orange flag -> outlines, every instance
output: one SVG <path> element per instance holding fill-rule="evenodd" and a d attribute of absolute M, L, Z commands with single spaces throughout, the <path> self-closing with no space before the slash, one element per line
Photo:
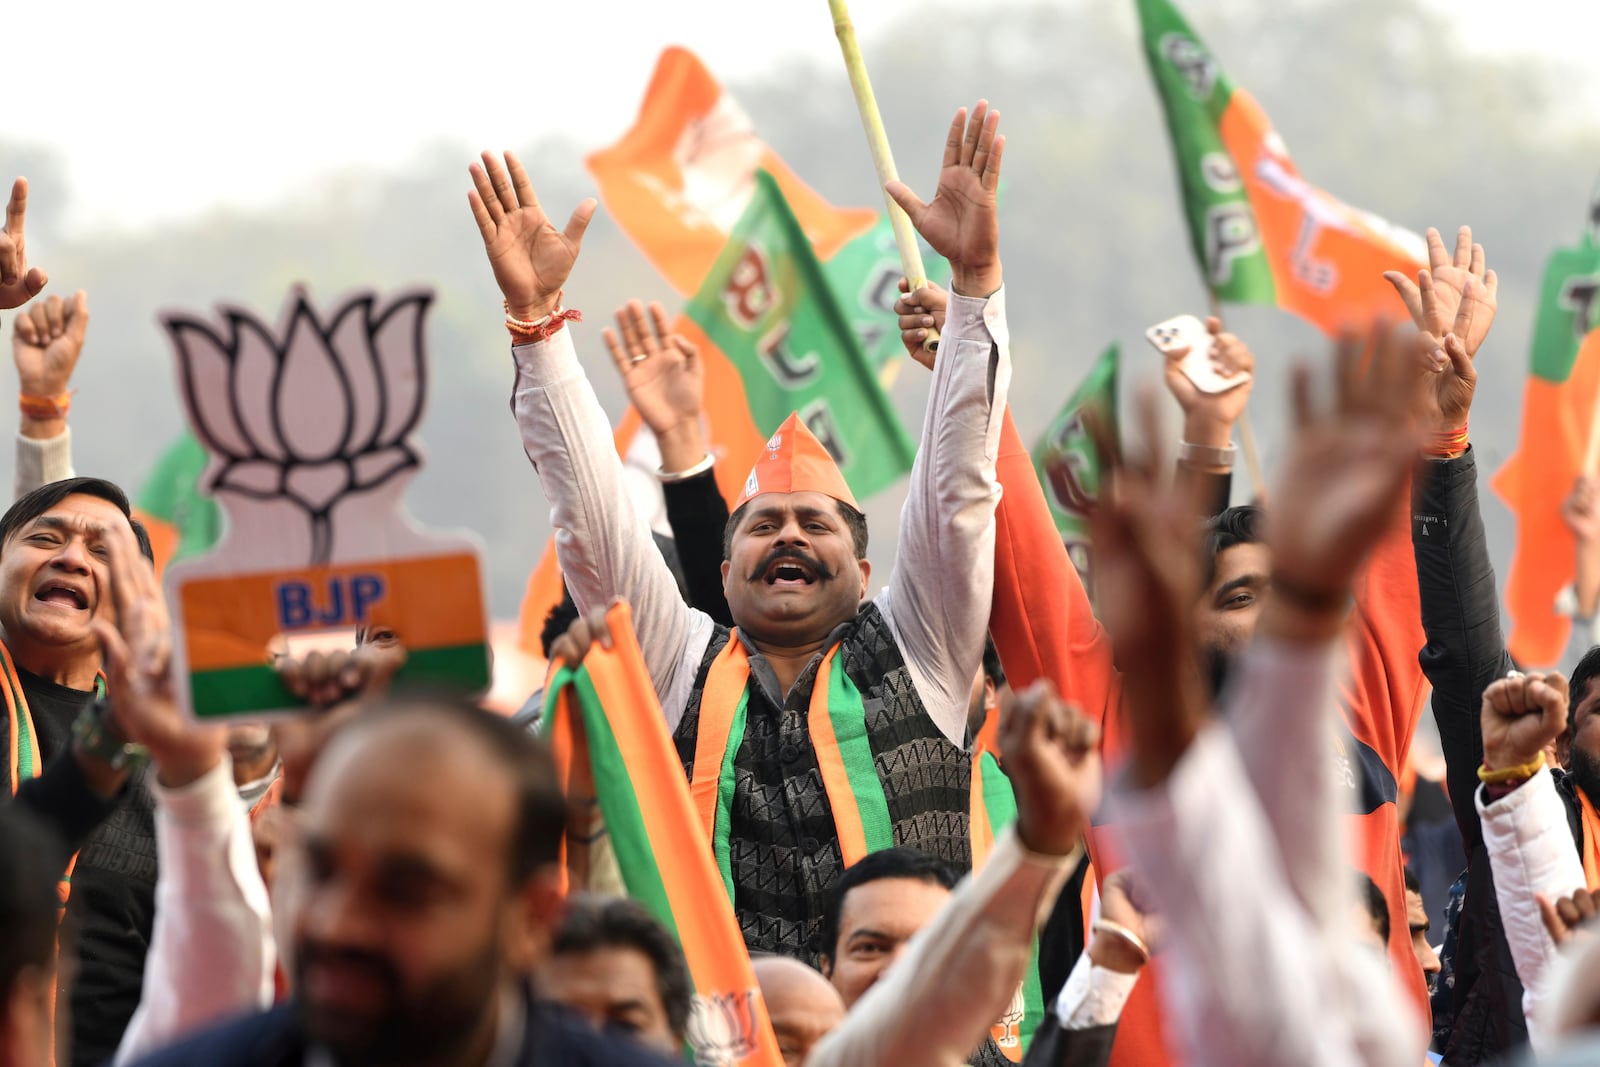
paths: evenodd
<path fill-rule="evenodd" d="M 662 52 L 634 126 L 615 144 L 586 159 L 607 211 L 681 295 L 693 294 L 712 267 L 756 190 L 755 173 L 760 168 L 772 174 L 820 259 L 824 260 L 875 222 L 875 210 L 834 208 L 803 182 L 757 135 L 743 107 L 715 80 L 693 53 L 676 46 Z"/>

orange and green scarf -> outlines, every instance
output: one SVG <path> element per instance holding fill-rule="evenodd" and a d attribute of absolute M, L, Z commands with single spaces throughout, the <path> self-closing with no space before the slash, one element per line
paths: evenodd
<path fill-rule="evenodd" d="M 14 663 L 8 649 L 0 641 L 0 689 L 6 706 L 8 725 L 8 764 L 11 793 L 14 798 L 22 782 L 37 777 L 43 770 L 35 724 Z M 58 903 L 63 914 L 71 891 L 71 877 L 77 857 L 75 853 L 68 861 L 58 883 Z M 96 672 L 96 696 L 103 696 L 105 691 L 104 674 Z M 52 1019 L 54 1015 L 56 989 L 52 986 L 49 1006 Z M 52 1037 L 51 1063 L 55 1062 Z"/>
<path fill-rule="evenodd" d="M 838 662 L 839 644 L 828 651 L 817 668 L 808 709 L 808 731 L 834 819 L 844 867 L 849 867 L 870 853 L 893 847 L 893 824 L 866 731 L 865 708 L 859 691 Z M 735 629 L 723 649 L 713 660 L 703 690 L 690 791 L 698 821 L 710 838 L 729 901 L 734 897 L 729 844 L 735 779 L 733 761 L 745 734 L 749 695 L 749 657 Z"/>
<path fill-rule="evenodd" d="M 627 892 L 669 930 L 682 946 L 697 995 L 687 1033 L 697 1061 L 752 1067 L 781 1067 L 782 1060 L 729 897 L 715 890 L 719 880 L 716 862 L 700 830 L 687 786 L 632 627 L 629 607 L 619 603 L 607 613 L 614 648 L 593 647 L 577 670 L 556 662 L 545 691 L 547 734 L 562 786 L 572 802 L 594 801 L 602 816 Z"/>

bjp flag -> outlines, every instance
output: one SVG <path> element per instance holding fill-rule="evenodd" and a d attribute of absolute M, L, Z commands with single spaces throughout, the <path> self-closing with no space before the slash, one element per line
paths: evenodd
<path fill-rule="evenodd" d="M 1578 247 L 1555 250 L 1545 269 L 1523 404 L 1522 439 L 1518 450 L 1496 475 L 1492 486 L 1516 516 L 1519 535 L 1507 578 L 1506 601 L 1512 624 L 1507 647 L 1518 662 L 1534 666 L 1554 666 L 1564 653 L 1570 634 L 1570 620 L 1555 610 L 1557 593 L 1575 577 L 1575 542 L 1560 515 L 1561 505 L 1583 468 L 1600 380 L 1600 331 L 1596 313 L 1600 308 L 1600 246 L 1588 235 Z"/>
<path fill-rule="evenodd" d="M 1278 134 L 1255 99 L 1232 83 L 1212 55 L 1168 0 L 1136 0 L 1148 64 L 1163 103 L 1177 164 L 1193 247 L 1210 291 L 1221 301 L 1275 305 L 1299 315 L 1329 333 L 1396 308 L 1393 291 L 1382 277 L 1384 270 L 1397 270 L 1412 276 L 1428 261 L 1422 238 L 1344 203 L 1306 181 L 1297 170 Z"/>
<path fill-rule="evenodd" d="M 835 209 L 796 176 L 756 134 L 749 116 L 712 76 L 692 52 L 672 46 L 661 54 L 634 126 L 615 144 L 590 155 L 585 162 L 597 182 L 604 207 L 676 290 L 685 297 L 695 292 L 722 252 L 735 225 L 756 193 L 756 171 L 771 174 L 820 258 L 825 259 L 871 227 L 878 214 L 871 209 Z"/>

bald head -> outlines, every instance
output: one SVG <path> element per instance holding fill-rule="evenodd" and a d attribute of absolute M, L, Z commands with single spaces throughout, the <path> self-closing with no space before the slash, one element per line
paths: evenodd
<path fill-rule="evenodd" d="M 796 960 L 778 956 L 760 956 L 752 959 L 753 969 L 767 1007 L 777 1041 L 786 1065 L 796 1067 L 803 1063 L 813 1046 L 842 1022 L 846 1009 L 836 989 L 818 971 Z"/>

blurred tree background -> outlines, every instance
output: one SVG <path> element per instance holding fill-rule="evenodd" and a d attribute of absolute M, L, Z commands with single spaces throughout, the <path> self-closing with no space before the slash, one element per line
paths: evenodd
<path fill-rule="evenodd" d="M 219 301 L 243 303 L 274 319 L 293 283 L 303 282 L 324 306 L 348 288 L 432 285 L 439 293 L 429 326 L 431 397 L 421 433 L 431 460 L 409 492 L 412 511 L 429 526 L 469 526 L 486 541 L 495 615 L 514 615 L 526 576 L 549 536 L 548 511 L 506 405 L 512 376 L 498 300 L 464 196 L 477 146 L 440 140 L 381 171 L 341 171 L 291 193 L 271 210 L 214 212 L 152 230 L 133 218 L 115 232 L 65 232 L 71 174 L 64 158 L 0 137 L 0 174 L 30 177 L 30 257 L 52 273 L 50 292 L 89 291 L 92 322 L 72 416 L 78 469 L 137 486 L 155 455 L 181 428 L 170 348 L 155 316 L 165 308 L 207 313 Z M 924 6 L 893 33 L 862 41 L 903 177 L 926 197 L 930 192 L 951 111 L 984 95 L 1002 110 L 1008 141 L 1001 230 L 1016 373 L 1011 398 L 1025 439 L 1037 436 L 1106 342 L 1124 344 L 1124 409 L 1137 384 L 1157 381 L 1157 355 L 1142 342 L 1142 329 L 1173 314 L 1205 311 L 1205 298 L 1190 251 L 1166 131 L 1141 52 L 1131 2 L 1047 0 L 1029 5 Z M 1577 240 L 1600 159 L 1600 125 L 1581 103 L 1594 75 L 1523 57 L 1467 53 L 1447 16 L 1417 0 L 1192 0 L 1184 9 L 1232 79 L 1262 101 L 1306 178 L 1349 202 L 1417 231 L 1471 224 L 1502 278 L 1500 320 L 1483 354 L 1474 433 L 1481 471 L 1495 471 L 1514 448 L 1538 276 L 1550 248 Z M 841 65 L 793 60 L 730 86 L 768 143 L 835 204 L 880 206 L 872 169 Z M 579 344 L 607 410 L 621 412 L 622 395 L 597 331 L 628 297 L 675 299 L 601 208 L 567 297 L 586 314 Z M 1226 321 L 1256 350 L 1259 378 L 1252 410 L 1270 468 L 1282 436 L 1289 365 L 1325 353 L 1317 332 L 1271 308 L 1229 308 Z M 550 212 L 561 216 L 592 189 L 581 159 L 624 132 L 619 128 L 524 144 L 509 130 Z M 903 487 L 869 501 L 876 564 L 887 574 Z M 909 428 L 921 425 L 926 376 L 908 365 L 893 394 Z M 1496 500 L 1487 505 L 1491 541 L 1503 577 L 1514 530 Z M 771 41 L 783 8 L 770 8 L 759 40 Z M 161 167 L 158 135 L 149 156 L 127 167 Z M 261 145 L 262 153 L 294 153 L 285 143 Z"/>

